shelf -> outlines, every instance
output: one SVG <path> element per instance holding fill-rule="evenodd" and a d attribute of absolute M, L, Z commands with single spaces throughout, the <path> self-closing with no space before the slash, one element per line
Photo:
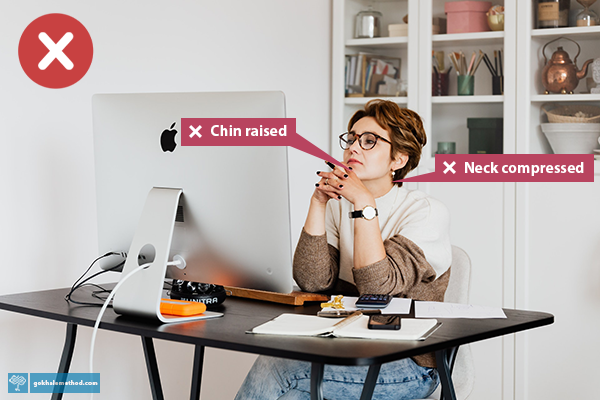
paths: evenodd
<path fill-rule="evenodd" d="M 559 102 L 572 102 L 595 101 L 600 101 L 600 94 L 571 94 L 573 95 L 565 94 L 540 94 L 536 95 L 531 95 L 531 103 Z"/>
<path fill-rule="evenodd" d="M 531 30 L 531 36 L 535 38 L 536 37 L 547 39 L 553 39 L 562 36 L 569 36 L 569 38 L 592 38 L 593 36 L 597 36 L 600 32 L 600 26 L 595 26 L 591 27 L 576 27 L 558 28 L 536 29 Z"/>
<path fill-rule="evenodd" d="M 446 44 L 446 42 L 451 42 L 451 45 L 454 46 L 459 43 L 465 44 L 482 45 L 487 45 L 494 44 L 503 45 L 505 36 L 504 31 L 492 31 L 488 32 L 463 33 L 449 34 L 437 34 L 432 36 L 432 41 L 434 44 Z"/>
<path fill-rule="evenodd" d="M 390 97 L 384 96 L 386 97 L 346 97 L 344 101 L 346 105 L 362 105 L 366 104 L 369 100 L 376 99 L 383 99 L 387 100 L 392 101 L 398 104 L 407 104 L 408 100 L 407 96 L 401 97 Z"/>
<path fill-rule="evenodd" d="M 390 37 L 370 38 L 350 39 L 346 41 L 345 45 L 348 47 L 358 47 L 381 48 L 402 48 L 407 46 L 408 41 L 408 37 Z"/>
<path fill-rule="evenodd" d="M 503 95 L 475 95 L 471 96 L 432 96 L 432 104 L 458 104 L 481 103 L 501 103 L 505 100 Z"/>

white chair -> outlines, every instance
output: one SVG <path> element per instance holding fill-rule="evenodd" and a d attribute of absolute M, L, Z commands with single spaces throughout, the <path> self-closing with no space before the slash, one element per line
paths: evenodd
<path fill-rule="evenodd" d="M 454 303 L 468 304 L 469 301 L 471 260 L 465 251 L 458 247 L 452 245 L 452 257 L 451 274 L 447 290 L 446 291 L 444 301 Z M 452 372 L 452 379 L 457 400 L 463 400 L 467 398 L 473 390 L 474 382 L 474 368 L 471 350 L 469 345 L 463 345 L 459 347 Z M 427 399 L 440 399 L 441 387 L 437 387 L 436 391 Z"/>

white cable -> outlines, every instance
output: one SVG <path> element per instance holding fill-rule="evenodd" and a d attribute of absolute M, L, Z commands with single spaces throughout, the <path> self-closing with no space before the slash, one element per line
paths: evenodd
<path fill-rule="evenodd" d="M 94 373 L 93 372 L 93 360 L 95 340 L 99 325 L 103 315 L 110 302 L 122 284 L 130 277 L 141 270 L 150 266 L 153 263 L 147 263 L 140 266 L 129 273 L 119 281 L 105 301 L 98 316 L 94 326 L 92 336 L 90 350 L 89 366 L 90 374 Z M 91 393 L 91 399 L 93 399 L 93 393 Z"/>

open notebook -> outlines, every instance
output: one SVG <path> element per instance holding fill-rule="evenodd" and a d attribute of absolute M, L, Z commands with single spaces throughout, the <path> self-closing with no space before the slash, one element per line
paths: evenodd
<path fill-rule="evenodd" d="M 367 328 L 369 316 L 359 314 L 340 321 L 339 319 L 325 318 L 309 315 L 283 313 L 274 319 L 252 329 L 249 333 L 300 336 L 331 336 L 349 338 L 362 338 L 396 340 L 423 340 L 438 326 L 437 319 L 425 319 L 403 318 L 400 330 L 372 330 Z"/>

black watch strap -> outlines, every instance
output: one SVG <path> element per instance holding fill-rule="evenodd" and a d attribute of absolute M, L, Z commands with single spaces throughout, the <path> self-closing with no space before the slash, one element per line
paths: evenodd
<path fill-rule="evenodd" d="M 367 219 L 364 215 L 363 210 L 357 210 L 349 212 L 349 217 L 352 219 L 359 218 L 363 218 Z M 375 215 L 374 217 L 369 219 L 370 220 L 378 216 L 378 212 L 377 208 L 369 206 L 366 206 L 375 210 Z"/>

